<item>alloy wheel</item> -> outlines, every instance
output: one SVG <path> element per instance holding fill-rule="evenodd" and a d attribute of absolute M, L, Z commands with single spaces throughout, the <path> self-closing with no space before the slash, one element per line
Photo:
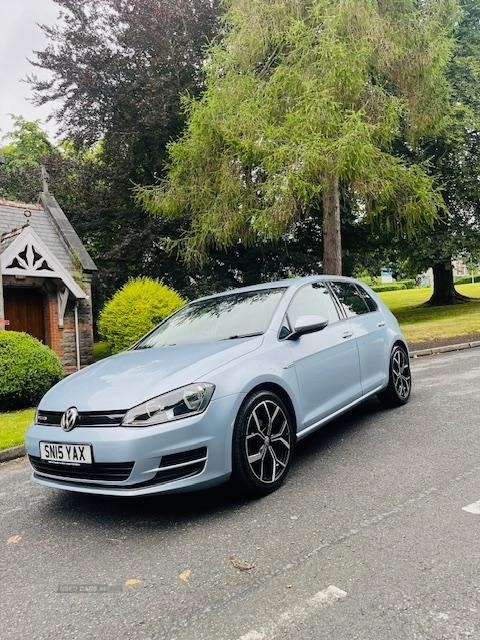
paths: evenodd
<path fill-rule="evenodd" d="M 274 483 L 284 474 L 289 462 L 291 453 L 291 432 L 286 414 L 280 405 L 269 399 L 255 405 L 248 416 L 245 440 L 246 453 L 248 464 L 255 477 L 263 483 Z"/>
<path fill-rule="evenodd" d="M 403 349 L 397 348 L 392 355 L 392 375 L 394 387 L 398 397 L 404 400 L 408 398 L 411 390 L 411 378 L 410 367 L 408 357 Z"/>

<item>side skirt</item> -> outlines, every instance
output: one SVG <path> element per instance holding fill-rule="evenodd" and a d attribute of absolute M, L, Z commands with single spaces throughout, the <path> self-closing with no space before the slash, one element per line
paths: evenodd
<path fill-rule="evenodd" d="M 369 394 L 364 395 L 326 417 L 301 431 L 297 432 L 297 441 L 299 441 L 332 420 L 348 411 L 368 398 L 376 394 L 385 388 L 385 385 L 381 385 L 368 393 Z"/>

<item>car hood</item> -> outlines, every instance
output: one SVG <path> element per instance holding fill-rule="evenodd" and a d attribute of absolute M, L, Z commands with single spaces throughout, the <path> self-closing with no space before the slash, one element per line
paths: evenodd
<path fill-rule="evenodd" d="M 125 410 L 135 406 L 151 398 L 195 381 L 209 382 L 207 373 L 258 348 L 262 342 L 262 336 L 250 338 L 229 340 L 215 342 L 183 345 L 128 351 L 105 359 L 69 376 L 53 387 L 41 400 L 39 408 L 46 411 L 63 411 L 73 405 L 80 411 L 102 411 Z"/>

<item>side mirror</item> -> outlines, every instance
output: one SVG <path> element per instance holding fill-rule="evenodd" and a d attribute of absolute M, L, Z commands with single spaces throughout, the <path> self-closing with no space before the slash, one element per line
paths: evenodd
<path fill-rule="evenodd" d="M 328 325 L 328 321 L 325 317 L 317 315 L 307 315 L 303 316 L 300 316 L 296 322 L 292 333 L 288 338 L 293 340 L 297 339 L 302 335 L 319 331 L 324 329 Z"/>

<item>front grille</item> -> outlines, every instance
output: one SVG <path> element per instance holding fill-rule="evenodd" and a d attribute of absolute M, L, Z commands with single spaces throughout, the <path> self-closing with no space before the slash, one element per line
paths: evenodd
<path fill-rule="evenodd" d="M 78 466 L 74 465 L 52 463 L 42 460 L 38 457 L 29 455 L 30 462 L 35 471 L 57 477 L 75 480 L 106 481 L 117 482 L 127 480 L 132 471 L 135 462 L 117 463 L 96 463 Z M 163 456 L 158 470 L 152 479 L 142 482 L 127 486 L 126 488 L 138 488 L 161 484 L 191 477 L 199 474 L 205 469 L 207 458 L 207 447 L 203 447 L 195 449 Z M 89 486 L 103 486 L 100 484 L 89 484 Z"/>
<path fill-rule="evenodd" d="M 79 412 L 79 418 L 76 427 L 113 427 L 121 425 L 125 412 L 113 411 L 111 412 Z M 64 412 L 56 412 L 39 410 L 37 414 L 37 423 L 42 425 L 51 426 L 59 426 Z"/>
<path fill-rule="evenodd" d="M 81 480 L 99 480 L 117 482 L 127 480 L 132 471 L 135 462 L 109 463 L 93 463 L 89 465 L 75 465 L 55 463 L 48 462 L 36 456 L 29 455 L 30 462 L 35 471 L 57 477 L 62 478 L 69 478 Z"/>

